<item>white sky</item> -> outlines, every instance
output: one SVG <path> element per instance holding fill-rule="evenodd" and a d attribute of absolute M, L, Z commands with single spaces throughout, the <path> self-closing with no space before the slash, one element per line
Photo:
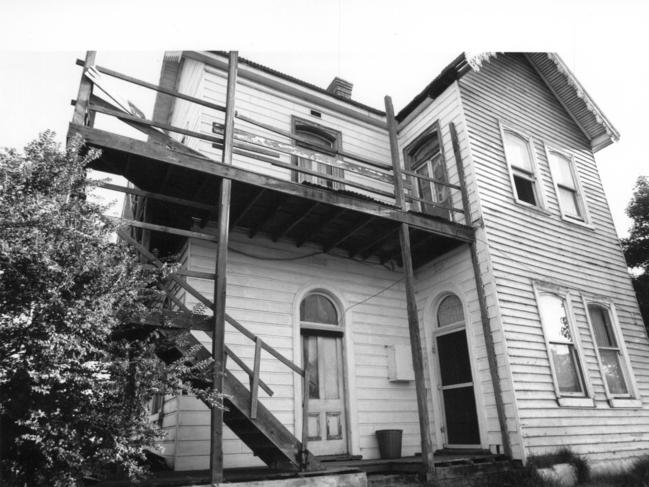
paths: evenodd
<path fill-rule="evenodd" d="M 326 88 L 333 76 L 340 76 L 354 83 L 353 99 L 383 110 L 383 95 L 390 94 L 398 111 L 462 51 L 555 51 L 559 53 L 622 136 L 621 141 L 595 155 L 619 235 L 626 235 L 630 222 L 624 213 L 638 175 L 649 175 L 649 159 L 644 143 L 649 134 L 647 118 L 649 111 L 649 66 L 645 49 L 649 46 L 649 2 L 625 0 L 600 0 L 492 1 L 330 0 L 216 1 L 120 0 L 109 2 L 30 0 L 4 0 L 0 5 L 0 146 L 20 148 L 44 129 L 54 129 L 63 142 L 72 113 L 70 100 L 76 97 L 81 69 L 74 64 L 87 48 L 99 50 L 97 63 L 157 83 L 163 49 L 238 49 L 240 55 Z M 149 115 L 153 96 L 139 91 L 124 93 Z"/>

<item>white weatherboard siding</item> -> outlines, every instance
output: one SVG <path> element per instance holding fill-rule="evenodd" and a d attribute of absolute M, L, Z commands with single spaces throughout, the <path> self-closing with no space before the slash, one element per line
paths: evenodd
<path fill-rule="evenodd" d="M 404 285 L 400 283 L 364 303 L 354 306 L 402 278 L 401 272 L 394 272 L 376 264 L 361 263 L 328 255 L 320 255 L 298 260 L 276 260 L 314 253 L 314 248 L 305 247 L 298 249 L 291 244 L 274 243 L 264 238 L 250 239 L 236 232 L 231 235 L 227 280 L 227 312 L 233 317 L 288 358 L 300 364 L 299 329 L 297 310 L 299 297 L 311 288 L 329 290 L 344 309 L 350 308 L 344 315 L 346 367 L 348 387 L 348 422 L 351 428 L 351 453 L 360 454 L 365 458 L 378 458 L 378 447 L 374 432 L 379 429 L 403 428 L 403 455 L 412 455 L 420 450 L 418 416 L 414 382 L 392 383 L 388 380 L 387 345 L 409 344 Z M 282 364 L 267 354 L 262 354 L 261 377 L 276 394 L 270 398 L 260 389 L 260 400 L 290 431 L 301 430 L 300 407 L 295 398 L 301 394 L 299 377 Z M 176 448 L 176 469 L 206 468 L 208 464 L 209 442 L 209 411 L 196 401 L 188 411 L 182 410 Z M 228 431 L 224 444 L 225 467 L 253 465 L 259 462 L 240 441 Z M 203 241 L 190 240 L 190 270 L 213 272 L 215 246 Z M 226 342 L 247 364 L 252 365 L 254 350 L 252 342 L 226 324 Z M 190 283 L 207 296 L 212 297 L 212 282 L 199 279 L 189 279 Z M 240 254 L 236 250 L 264 257 L 259 259 Z M 244 384 L 248 383 L 246 374 L 237 374 Z M 195 303 L 189 295 L 186 302 L 191 308 Z M 237 367 L 229 360 L 229 367 L 234 371 Z"/>
<path fill-rule="evenodd" d="M 649 409 L 646 404 L 649 391 L 649 346 L 592 153 L 588 141 L 522 55 L 498 55 L 476 72 L 469 73 L 459 81 L 485 226 L 484 245 L 488 245 L 498 296 L 498 308 L 502 317 L 526 454 L 542 454 L 566 445 L 593 461 L 629 458 L 649 451 Z M 532 279 L 548 281 L 571 290 L 574 315 L 582 348 L 586 380 L 591 383 L 596 408 L 571 408 L 558 406 L 532 284 Z M 608 298 L 614 303 L 644 405 L 642 409 L 611 408 L 608 404 L 580 294 L 587 298 L 598 296 Z M 499 128 L 499 122 L 532 137 L 546 208 L 542 210 L 524 207 L 514 201 Z M 562 220 L 543 143 L 574 155 L 591 221 L 587 227 Z"/>
<path fill-rule="evenodd" d="M 471 257 L 467 247 L 441 257 L 434 262 L 417 271 L 416 276 L 420 322 L 423 336 L 427 338 L 425 356 L 427 371 L 435 378 L 435 370 L 429 362 L 437 359 L 430 354 L 432 342 L 432 310 L 431 303 L 437 293 L 455 289 L 462 293 L 467 300 L 464 308 L 470 310 L 471 316 L 467 320 L 467 329 L 471 336 L 470 343 L 472 354 L 477 359 L 473 365 L 480 375 L 474 378 L 479 396 L 478 409 L 482 415 L 480 419 L 482 444 L 486 449 L 491 445 L 502 445 L 502 439 L 495 406 L 493 387 L 488 366 Z M 449 126 L 452 121 L 455 125 L 465 174 L 465 182 L 472 213 L 468 223 L 478 222 L 481 215 L 481 206 L 475 182 L 476 177 L 473 165 L 459 87 L 455 82 L 435 99 L 423 102 L 423 107 L 415 116 L 406 118 L 399 129 L 399 144 L 402 149 L 429 127 L 437 122 L 441 131 L 443 152 L 450 183 L 459 184 L 458 172 L 452 145 Z M 478 258 L 488 304 L 488 311 L 497 359 L 501 389 L 503 393 L 510 441 L 514 458 L 522 458 L 522 449 L 516 416 L 515 400 L 499 316 L 488 252 L 484 244 L 478 240 Z M 431 411 L 437 423 L 441 422 L 440 398 L 435 385 L 431 394 Z M 462 207 L 460 192 L 455 192 L 453 202 L 458 209 Z M 437 424 L 435 431 L 438 447 L 442 446 L 442 435 Z M 478 227 L 477 236 L 481 236 L 482 232 Z"/>
<path fill-rule="evenodd" d="M 287 132 L 292 131 L 292 118 L 295 117 L 341 133 L 341 149 L 347 153 L 357 155 L 390 168 L 391 164 L 389 142 L 387 130 L 309 101 L 305 101 L 298 96 L 279 92 L 240 76 L 236 86 L 236 110 L 239 114 Z M 218 68 L 193 59 L 185 58 L 180 85 L 180 91 L 220 105 L 225 103 L 227 84 L 227 72 Z M 224 113 L 177 99 L 173 115 L 173 125 L 215 136 L 212 123 L 224 124 Z M 234 154 L 233 165 L 259 173 L 289 180 L 293 177 L 290 170 L 264 162 Z M 288 138 L 236 119 L 235 128 L 285 143 L 292 143 Z M 374 180 L 345 170 L 345 179 L 388 192 L 393 191 L 390 184 Z M 221 160 L 221 151 L 213 147 L 211 143 L 187 136 L 185 143 L 217 160 Z M 277 160 L 286 164 L 292 164 L 291 156 L 282 153 Z M 395 199 L 368 194 L 391 204 Z M 350 191 L 365 194 L 369 192 L 350 186 Z M 311 115 L 312 110 L 319 111 L 321 118 Z M 366 111 L 358 109 L 359 114 L 370 116 Z M 372 115 L 376 121 L 381 121 L 383 117 Z M 297 86 L 297 89 L 307 92 L 306 88 Z M 335 103 L 345 104 L 332 98 Z"/>

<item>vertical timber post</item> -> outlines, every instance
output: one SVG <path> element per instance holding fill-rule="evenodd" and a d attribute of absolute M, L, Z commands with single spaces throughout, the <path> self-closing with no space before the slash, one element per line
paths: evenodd
<path fill-rule="evenodd" d="M 496 408 L 503 445 L 504 454 L 511 458 L 512 453 L 505 412 L 504 401 L 498 369 L 494 340 L 492 335 L 484 285 L 479 268 L 479 263 L 476 242 L 475 238 L 470 244 L 470 251 L 480 310 L 483 335 L 484 335 L 491 381 L 493 385 Z M 466 226 L 472 226 L 471 217 L 471 208 L 468 195 L 464 170 L 457 133 L 454 123 L 450 122 L 449 127 L 455 160 L 462 193 L 462 199 Z"/>
<path fill-rule="evenodd" d="M 95 66 L 96 51 L 87 51 L 84 64 L 84 71 L 82 74 L 78 94 L 76 99 L 72 123 L 79 125 L 93 125 L 94 114 L 89 114 L 87 110 L 92 92 L 93 84 L 85 74 L 85 70 L 90 66 Z"/>
<path fill-rule="evenodd" d="M 426 388 L 424 376 L 424 367 L 423 352 L 414 285 L 414 274 L 411 253 L 409 226 L 403 222 L 400 226 L 400 241 L 405 280 L 406 299 L 410 340 L 415 380 L 420 429 L 422 456 L 425 472 L 426 482 L 433 484 L 436 480 L 433 452 L 433 446 Z M 400 162 L 396 123 L 391 97 L 385 96 L 385 104 L 393 168 L 396 205 L 405 211 L 406 205 Z"/>
<path fill-rule="evenodd" d="M 212 349 L 213 362 L 212 379 L 212 391 L 219 393 L 223 391 L 223 384 L 225 357 L 225 345 L 224 340 L 226 296 L 226 275 L 231 189 L 231 179 L 222 178 L 220 185 L 218 207 L 218 236 L 216 260 L 216 272 L 214 288 L 214 315 Z M 224 146 L 222 152 L 222 163 L 230 165 L 232 160 L 233 136 L 234 132 L 235 92 L 237 74 L 238 52 L 232 51 L 229 55 L 224 138 Z M 211 407 L 210 467 L 210 477 L 212 485 L 223 482 L 223 409 L 219 407 Z"/>

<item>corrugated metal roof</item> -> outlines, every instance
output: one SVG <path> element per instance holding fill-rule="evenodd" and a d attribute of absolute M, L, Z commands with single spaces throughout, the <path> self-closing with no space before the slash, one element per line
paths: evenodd
<path fill-rule="evenodd" d="M 385 112 L 348 98 L 334 94 L 323 88 L 292 76 L 239 56 L 238 61 L 251 67 L 293 83 L 328 96 L 337 100 L 362 109 L 379 116 L 385 116 Z M 207 51 L 216 55 L 227 57 L 228 53 L 224 51 Z"/>

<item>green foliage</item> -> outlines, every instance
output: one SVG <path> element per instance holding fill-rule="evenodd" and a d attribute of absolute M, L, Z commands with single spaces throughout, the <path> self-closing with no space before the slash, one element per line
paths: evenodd
<path fill-rule="evenodd" d="M 130 317 L 161 305 L 162 299 L 154 284 L 162 277 L 143 266 L 125 246 L 111 241 L 113 226 L 104 215 L 105 208 L 87 200 L 84 195 L 94 184 L 86 178 L 85 167 L 97 154 L 78 155 L 79 143 L 73 141 L 65 152 L 54 142 L 53 133 L 44 133 L 20 154 L 14 150 L 0 150 L 0 421 L 0 485 L 80 485 L 83 477 L 108 478 L 118 476 L 133 478 L 143 474 L 143 449 L 152 444 L 158 435 L 155 425 L 148 423 L 147 402 L 163 385 L 157 374 L 160 370 L 148 339 L 130 342 L 116 337 L 115 330 Z M 185 370 L 166 373 L 167 380 L 175 382 Z"/>
<path fill-rule="evenodd" d="M 622 240 L 622 244 L 627 263 L 630 267 L 638 269 L 640 273 L 633 276 L 633 283 L 645 326 L 649 327 L 649 178 L 644 176 L 637 179 L 632 199 L 626 211 L 628 216 L 634 221 L 628 238 Z"/>
<path fill-rule="evenodd" d="M 528 459 L 528 465 L 538 469 L 551 467 L 556 464 L 566 463 L 574 466 L 576 470 L 578 482 L 586 482 L 590 477 L 590 469 L 586 460 L 573 452 L 568 448 L 562 448 L 554 453 L 534 456 L 530 456 Z"/>

